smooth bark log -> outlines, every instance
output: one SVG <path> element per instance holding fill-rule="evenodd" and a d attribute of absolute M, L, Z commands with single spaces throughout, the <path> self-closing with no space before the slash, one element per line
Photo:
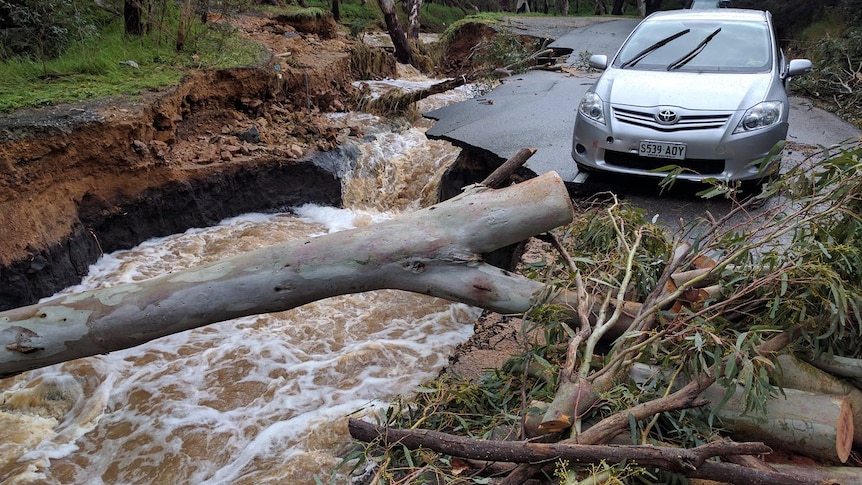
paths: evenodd
<path fill-rule="evenodd" d="M 858 359 L 847 357 L 823 354 L 808 361 L 813 365 L 829 373 L 840 376 L 854 378 L 862 378 L 862 359 Z"/>
<path fill-rule="evenodd" d="M 854 428 L 851 404 L 846 397 L 812 393 L 793 389 L 784 389 L 785 396 L 779 395 L 765 400 L 766 416 L 761 416 L 752 412 L 746 413 L 742 399 L 742 387 L 716 413 L 733 438 L 763 441 L 774 447 L 828 460 L 844 463 L 848 460 L 852 446 Z M 717 405 L 725 396 L 725 388 L 714 384 L 703 392 L 702 397 Z"/>
<path fill-rule="evenodd" d="M 481 255 L 571 222 L 574 210 L 564 183 L 556 173 L 549 173 L 499 191 L 477 185 L 447 201 L 383 223 L 261 249 L 201 267 L 135 283 L 59 297 L 22 308 L 0 312 L 0 377 L 68 360 L 132 347 L 159 337 L 242 316 L 286 310 L 332 296 L 388 288 L 400 289 L 463 302 L 503 314 L 523 313 L 550 293 L 546 285 L 484 263 Z"/>
<path fill-rule="evenodd" d="M 821 394 L 827 394 L 847 397 L 851 404 L 853 415 L 854 433 L 853 442 L 855 446 L 862 447 L 862 391 L 851 384 L 804 361 L 787 352 L 774 357 L 777 365 L 777 371 L 774 376 L 775 383 L 784 388 L 789 388 Z"/>

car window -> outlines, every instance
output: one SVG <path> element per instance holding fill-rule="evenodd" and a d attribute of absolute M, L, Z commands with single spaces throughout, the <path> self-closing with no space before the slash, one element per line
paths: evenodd
<path fill-rule="evenodd" d="M 615 59 L 613 65 L 619 67 L 653 44 L 688 29 L 688 32 L 655 49 L 634 64 L 627 65 L 626 69 L 655 70 L 664 70 L 686 56 L 690 57 L 682 65 L 676 64 L 673 70 L 686 71 L 730 72 L 732 73 L 769 71 L 772 63 L 772 45 L 767 24 L 762 22 L 710 21 L 678 21 L 662 20 L 642 23 L 630 37 Z M 709 39 L 700 50 L 693 52 L 703 41 Z"/>
<path fill-rule="evenodd" d="M 686 8 L 697 9 L 720 8 L 732 8 L 732 2 L 729 0 L 694 0 L 693 2 L 689 2 Z"/>

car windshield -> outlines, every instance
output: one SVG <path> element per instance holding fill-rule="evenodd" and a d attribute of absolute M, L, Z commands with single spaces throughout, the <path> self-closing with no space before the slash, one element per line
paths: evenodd
<path fill-rule="evenodd" d="M 626 42 L 613 62 L 614 67 L 641 70 L 672 70 L 677 71 L 747 73 L 769 71 L 772 62 L 771 43 L 767 24 L 763 22 L 688 20 L 658 20 L 643 22 Z M 670 37 L 670 40 L 645 54 L 645 50 Z M 685 31 L 687 35 L 673 36 Z"/>

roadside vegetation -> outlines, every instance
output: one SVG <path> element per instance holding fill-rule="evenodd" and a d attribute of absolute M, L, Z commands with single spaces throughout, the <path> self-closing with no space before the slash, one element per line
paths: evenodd
<path fill-rule="evenodd" d="M 857 407 L 850 418 L 822 403 L 860 398 L 862 355 L 862 145 L 859 141 L 827 153 L 818 153 L 785 174 L 756 198 L 736 204 L 725 217 L 704 216 L 677 229 L 661 227 L 644 212 L 608 193 L 580 205 L 573 224 L 554 233 L 556 251 L 526 264 L 521 272 L 575 296 L 562 306 L 552 293 L 519 320 L 523 348 L 500 367 L 488 370 L 476 381 L 447 372 L 417 388 L 415 396 L 397 399 L 376 416 L 373 432 L 352 424 L 351 434 L 369 443 L 348 456 L 342 468 L 362 475 L 361 484 L 410 484 L 429 483 L 520 484 L 535 476 L 544 477 L 539 483 L 570 484 L 685 484 L 688 477 L 716 480 L 708 483 L 820 484 L 838 477 L 827 465 L 847 463 L 841 483 L 858 483 L 862 477 L 855 452 L 860 432 L 847 423 L 862 418 Z M 806 455 L 804 469 L 772 471 L 758 458 L 750 457 L 744 466 L 710 467 L 710 461 L 688 468 L 667 462 L 659 466 L 643 465 L 618 446 L 613 460 L 585 460 L 573 447 L 569 459 L 538 460 L 526 443 L 556 443 L 553 454 L 567 452 L 565 446 L 613 444 L 690 450 L 747 444 L 742 441 L 768 442 L 779 456 Z M 516 440 L 503 459 L 490 458 L 500 454 L 485 440 Z M 763 198 L 773 199 L 762 212 L 749 210 Z M 321 476 L 318 483 L 337 483 Z"/>
<path fill-rule="evenodd" d="M 141 33 L 130 36 L 123 15 L 123 1 L 61 0 L 0 0 L 0 113 L 16 109 L 138 93 L 174 84 L 191 70 L 256 65 L 267 57 L 260 47 L 242 38 L 230 24 L 231 16 L 265 10 L 290 15 L 333 12 L 336 4 L 339 24 L 354 38 L 364 32 L 386 30 L 383 14 L 375 1 L 345 0 L 335 3 L 324 0 L 265 2 L 258 0 L 186 1 L 150 0 L 142 3 Z M 857 125 L 862 124 L 859 94 L 862 89 L 862 0 L 833 0 L 829 2 L 758 2 L 739 0 L 737 6 L 771 9 L 788 48 L 815 61 L 815 72 L 796 83 L 804 95 L 817 99 Z M 507 13 L 498 2 L 480 2 L 473 7 L 454 0 L 422 3 L 420 12 L 422 32 L 450 33 L 462 22 L 494 23 Z M 564 7 L 569 15 L 591 15 L 613 9 L 610 0 L 575 1 Z M 561 15 L 562 3 L 532 1 L 529 15 Z M 624 15 L 637 15 L 636 2 L 622 2 Z M 663 9 L 682 7 L 684 0 L 668 0 L 658 3 Z M 521 46 L 513 46 L 513 55 L 523 55 Z M 399 8 L 398 16 L 406 26 L 406 14 Z M 512 59 L 503 52 L 496 53 L 504 61 Z M 811 19 L 811 24 L 802 24 L 799 19 Z M 212 15 L 200 14 L 205 7 Z"/>

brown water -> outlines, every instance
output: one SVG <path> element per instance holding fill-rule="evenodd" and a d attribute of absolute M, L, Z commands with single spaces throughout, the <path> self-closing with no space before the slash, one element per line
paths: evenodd
<path fill-rule="evenodd" d="M 410 393 L 420 381 L 434 376 L 446 362 L 451 349 L 470 336 L 477 308 L 393 289 L 327 299 L 285 312 L 242 318 L 166 337 L 135 348 L 48 367 L 0 381 L 0 484 L 313 484 L 316 476 L 326 484 L 351 444 L 345 427 L 348 413 L 371 413 L 397 394 Z M 434 203 L 439 176 L 458 154 L 450 144 L 425 140 L 426 125 L 398 128 L 366 114 L 347 114 L 362 119 L 377 141 L 359 144 L 362 154 L 345 181 L 345 210 L 309 205 L 273 214 L 250 214 L 224 221 L 220 225 L 149 241 L 135 248 L 104 256 L 81 284 L 64 292 L 73 292 L 148 278 L 296 238 L 372 223 Z M 421 109 L 426 110 L 466 97 L 458 92 L 430 99 Z M 338 474 L 335 483 L 347 483 L 347 477 Z"/>

